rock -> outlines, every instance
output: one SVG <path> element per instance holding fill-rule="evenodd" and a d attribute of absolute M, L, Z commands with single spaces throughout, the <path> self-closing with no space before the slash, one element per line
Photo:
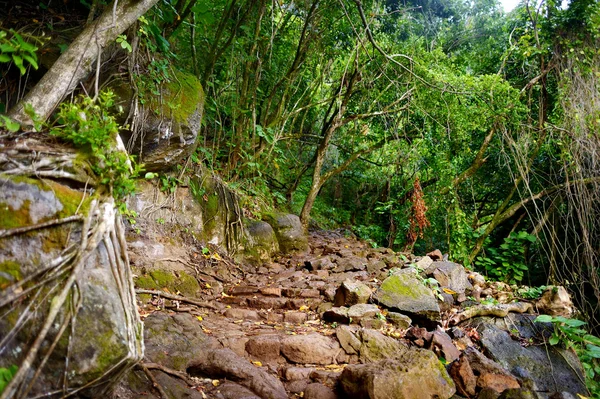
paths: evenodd
<path fill-rule="evenodd" d="M 316 333 L 312 333 L 307 335 L 302 335 L 288 336 L 282 339 L 281 346 L 281 353 L 290 361 L 294 363 L 307 364 L 332 364 L 338 354 L 340 347 L 338 343 L 330 338 Z"/>
<path fill-rule="evenodd" d="M 322 384 L 318 383 L 311 383 L 313 384 L 308 384 L 304 391 L 303 399 L 337 399 L 338 397 L 336 393 L 330 388 Z"/>
<path fill-rule="evenodd" d="M 477 382 L 477 386 L 484 388 L 492 389 L 497 392 L 501 393 L 508 389 L 517 389 L 521 387 L 517 380 L 511 376 L 494 374 L 490 373 L 483 373 L 478 377 Z"/>
<path fill-rule="evenodd" d="M 583 370 L 579 361 L 573 352 L 553 346 L 548 347 L 534 346 L 522 347 L 519 342 L 512 339 L 508 333 L 487 322 L 482 322 L 477 329 L 480 336 L 480 343 L 490 356 L 501 365 L 512 373 L 522 378 L 531 379 L 538 391 L 557 392 L 562 391 L 587 396 L 587 390 L 583 382 Z"/>
<path fill-rule="evenodd" d="M 469 397 L 475 396 L 477 384 L 477 378 L 474 373 L 466 356 L 461 356 L 458 361 L 451 364 L 449 372 L 455 383 L 458 395 Z"/>
<path fill-rule="evenodd" d="M 336 328 L 336 336 L 340 344 L 346 353 L 350 355 L 357 354 L 359 353 L 361 345 L 361 340 L 357 336 L 358 329 L 351 327 L 342 325 Z"/>
<path fill-rule="evenodd" d="M 539 398 L 537 393 L 528 389 L 508 389 L 503 392 L 497 399 L 535 399 Z"/>
<path fill-rule="evenodd" d="M 406 330 L 411 326 L 412 322 L 412 321 L 409 317 L 399 313 L 393 312 L 388 312 L 386 317 L 387 317 L 388 322 L 398 329 Z"/>
<path fill-rule="evenodd" d="M 569 294 L 565 288 L 561 286 L 554 287 L 548 287 L 536 304 L 538 311 L 542 314 L 547 314 L 553 316 L 559 316 L 570 317 L 573 313 L 574 307 Z"/>
<path fill-rule="evenodd" d="M 367 271 L 371 274 L 377 273 L 381 271 L 386 268 L 386 264 L 383 261 L 375 259 L 370 261 L 367 265 Z"/>
<path fill-rule="evenodd" d="M 333 323 L 350 324 L 350 319 L 348 315 L 348 308 L 344 307 L 332 307 L 324 312 L 321 317 L 324 321 Z"/>
<path fill-rule="evenodd" d="M 472 286 L 468 279 L 468 277 L 464 267 L 456 263 L 446 261 L 434 262 L 426 271 L 426 275 L 432 275 L 439 283 L 440 287 L 448 288 L 453 291 L 460 294 L 470 291 Z"/>
<path fill-rule="evenodd" d="M 132 275 L 126 252 L 126 243 L 118 238 L 124 228 L 112 198 L 104 196 L 93 185 L 95 178 L 89 176 L 88 193 L 70 187 L 82 187 L 88 178 L 84 170 L 71 170 L 71 165 L 88 164 L 83 154 L 78 157 L 70 150 L 63 150 L 55 143 L 49 155 L 41 144 L 25 136 L 10 145 L 12 154 L 19 152 L 19 161 L 28 166 L 38 161 L 46 163 L 48 170 L 66 173 L 61 179 L 47 178 L 38 181 L 33 173 L 23 176 L 0 174 L 0 231 L 5 232 L 78 215 L 82 217 L 69 223 L 58 223 L 19 234 L 9 234 L 0 239 L 0 295 L 3 303 L 0 307 L 1 362 L 3 367 L 17 366 L 19 370 L 35 339 L 41 338 L 41 347 L 25 371 L 23 387 L 27 386 L 42 359 L 48 359 L 27 397 L 34 397 L 51 391 L 62 390 L 63 382 L 71 389 L 82 389 L 78 394 L 89 397 L 107 397 L 121 376 L 143 358 L 142 325 L 136 307 L 136 300 L 131 283 Z M 0 173 L 5 168 L 18 169 L 4 143 L 0 143 Z M 89 219 L 90 238 L 82 248 L 83 219 Z M 65 330 L 58 336 L 59 329 L 65 320 Z M 69 175 L 82 177 L 84 181 L 74 180 Z M 72 316 L 73 306 L 78 306 L 76 316 Z M 61 166 L 52 163 L 59 156 Z M 49 330 L 42 327 L 50 319 Z M 5 391 L 6 397 L 18 396 Z M 47 353 L 54 341 L 53 353 Z M 69 281 L 75 268 L 74 281 Z M 52 305 L 59 313 L 51 312 Z"/>
<path fill-rule="evenodd" d="M 147 377 L 141 369 L 133 369 L 126 374 L 122 381 L 110 397 L 112 398 L 135 399 L 141 398 L 150 399 L 163 399 L 159 393 L 154 388 L 152 383 Z M 171 376 L 159 370 L 151 370 L 151 372 L 157 382 L 162 388 L 169 398 L 204 399 L 201 392 L 191 389 L 182 379 Z M 254 396 L 244 397 L 246 399 L 258 399 Z"/>
<path fill-rule="evenodd" d="M 261 399 L 261 397 L 257 396 L 254 392 L 240 385 L 230 381 L 226 381 L 219 385 L 218 390 L 223 399 Z M 179 398 L 185 396 L 175 396 Z"/>
<path fill-rule="evenodd" d="M 259 314 L 255 310 L 247 309 L 233 308 L 229 308 L 224 311 L 224 316 L 236 320 L 260 320 Z"/>
<path fill-rule="evenodd" d="M 451 338 L 442 330 L 439 328 L 433 332 L 432 342 L 435 347 L 439 348 L 448 364 L 459 358 L 460 354 L 458 350 L 454 345 Z"/>
<path fill-rule="evenodd" d="M 215 348 L 219 345 L 216 340 L 205 335 L 197 319 L 188 313 L 178 313 L 171 315 L 161 312 L 155 312 L 148 316 L 144 321 L 145 356 L 149 361 L 162 364 L 167 367 L 180 371 L 185 371 L 189 363 L 201 356 L 207 348 Z"/>
<path fill-rule="evenodd" d="M 480 274 L 476 272 L 471 272 L 468 274 L 468 278 L 474 287 L 479 287 L 483 289 L 486 286 L 485 277 Z"/>
<path fill-rule="evenodd" d="M 295 367 L 286 367 L 283 372 L 284 378 L 288 381 L 300 380 L 304 380 L 309 379 L 310 373 L 315 370 L 313 368 Z"/>
<path fill-rule="evenodd" d="M 402 270 L 385 279 L 380 287 L 373 295 L 373 299 L 381 305 L 393 310 L 396 310 L 402 313 L 406 313 L 410 316 L 414 316 L 434 321 L 438 321 L 440 317 L 440 309 L 438 305 L 437 300 L 430 289 L 425 286 L 416 276 L 413 272 L 406 270 Z"/>
<path fill-rule="evenodd" d="M 275 233 L 271 225 L 263 221 L 252 220 L 246 223 L 246 233 L 247 241 L 245 247 L 245 258 L 251 261 L 258 263 L 268 262 L 275 253 L 279 251 L 279 244 Z"/>
<path fill-rule="evenodd" d="M 135 122 L 141 131 L 136 134 L 130 132 L 120 133 L 130 155 L 138 156 L 138 162 L 143 163 L 145 171 L 163 171 L 175 166 L 178 162 L 191 154 L 197 146 L 197 137 L 201 124 L 205 96 L 199 80 L 193 75 L 173 69 L 175 76 L 169 82 L 162 85 L 158 96 L 149 96 L 149 103 L 143 108 L 143 112 L 137 113 Z M 121 93 L 124 115 L 128 115 L 130 99 L 135 94 L 130 92 L 129 86 L 125 83 L 113 88 L 117 94 Z M 177 108 L 172 108 L 169 104 L 178 104 Z"/>
<path fill-rule="evenodd" d="M 262 295 L 268 296 L 272 296 L 281 297 L 282 295 L 282 289 L 278 287 L 263 287 L 265 288 L 260 288 L 259 290 Z"/>
<path fill-rule="evenodd" d="M 407 330 L 406 334 L 406 338 L 413 340 L 417 345 L 422 347 L 429 344 L 433 337 L 433 333 L 428 331 L 424 328 L 415 326 L 413 326 Z"/>
<path fill-rule="evenodd" d="M 361 329 L 358 335 L 361 342 L 359 350 L 359 357 L 361 361 L 365 363 L 370 362 L 376 362 L 380 360 L 391 358 L 395 358 L 401 355 L 408 350 L 407 346 L 401 342 L 393 338 L 384 335 L 378 331 L 370 329 Z"/>
<path fill-rule="evenodd" d="M 426 254 L 429 257 L 434 261 L 440 261 L 443 259 L 443 255 L 441 251 L 439 249 L 435 249 L 435 250 Z"/>
<path fill-rule="evenodd" d="M 334 306 L 351 306 L 357 304 L 366 304 L 369 300 L 371 296 L 371 289 L 365 284 L 357 281 L 345 280 L 336 291 L 334 302 Z"/>
<path fill-rule="evenodd" d="M 433 262 L 433 261 L 429 256 L 425 256 L 415 263 L 415 266 L 421 270 L 426 270 Z"/>
<path fill-rule="evenodd" d="M 284 321 L 287 323 L 298 324 L 302 324 L 306 322 L 308 318 L 307 314 L 303 312 L 289 311 L 291 312 L 286 312 L 284 315 Z"/>
<path fill-rule="evenodd" d="M 350 319 L 352 323 L 360 323 L 360 321 L 366 318 L 372 318 L 379 314 L 380 314 L 380 310 L 377 305 L 369 304 L 357 304 L 350 307 L 347 314 Z"/>
<path fill-rule="evenodd" d="M 337 262 L 339 266 L 342 271 L 359 271 L 367 269 L 367 260 L 363 258 L 360 258 L 352 256 L 352 257 L 343 258 Z"/>
<path fill-rule="evenodd" d="M 454 384 L 437 358 L 431 351 L 412 349 L 400 354 L 397 358 L 381 360 L 375 363 L 356 365 L 348 365 L 344 370 L 340 378 L 340 387 L 347 396 L 352 398 L 383 399 L 412 399 L 431 398 L 448 399 L 454 394 L 455 390 Z"/>
<path fill-rule="evenodd" d="M 215 379 L 226 378 L 239 384 L 251 390 L 261 398 L 282 399 L 287 399 L 288 397 L 284 387 L 278 379 L 252 364 L 229 349 L 215 349 L 206 351 L 195 361 L 189 365 L 187 372 L 193 376 L 203 376 Z"/>
<path fill-rule="evenodd" d="M 294 380 L 287 384 L 286 383 L 287 389 L 288 391 L 293 394 L 297 394 L 299 395 L 305 390 L 307 385 L 309 384 L 309 380 Z"/>
<path fill-rule="evenodd" d="M 249 339 L 245 346 L 246 352 L 251 356 L 253 360 L 257 359 L 264 362 L 276 362 L 280 357 L 280 352 L 281 346 L 280 337 L 277 335 L 268 334 L 270 335 L 260 335 L 249 338 Z"/>
<path fill-rule="evenodd" d="M 265 221 L 270 224 L 275 232 L 281 252 L 286 253 L 305 252 L 308 248 L 308 238 L 304 229 L 298 216 L 291 214 L 285 214 L 277 213 L 265 216 Z"/>

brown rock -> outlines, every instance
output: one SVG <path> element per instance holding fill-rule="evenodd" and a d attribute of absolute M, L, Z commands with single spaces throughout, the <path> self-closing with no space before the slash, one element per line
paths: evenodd
<path fill-rule="evenodd" d="M 469 362 L 465 356 L 461 356 L 457 362 L 452 363 L 449 372 L 456 385 L 457 393 L 463 396 L 471 397 L 475 395 L 477 384 L 477 379 L 473 372 Z"/>
<path fill-rule="evenodd" d="M 331 364 L 338 354 L 341 349 L 337 341 L 317 333 L 313 333 L 306 335 L 302 335 L 288 336 L 284 338 L 281 343 L 281 353 L 290 361 L 294 363 L 307 364 Z"/>
<path fill-rule="evenodd" d="M 499 393 L 501 393 L 508 389 L 516 389 L 521 388 L 519 383 L 514 377 L 507 375 L 503 375 L 488 373 L 483 373 L 478 377 L 477 381 L 477 385 L 482 388 L 489 388 Z"/>
<path fill-rule="evenodd" d="M 260 289 L 260 293 L 266 296 L 273 296 L 278 297 L 282 296 L 282 292 L 281 288 L 277 287 L 265 287 Z"/>
<path fill-rule="evenodd" d="M 298 295 L 302 298 L 319 298 L 320 296 L 320 291 L 317 289 L 304 289 L 300 291 L 300 295 Z"/>
<path fill-rule="evenodd" d="M 324 321 L 333 323 L 333 322 L 345 324 L 349 324 L 350 320 L 348 313 L 348 308 L 344 307 L 333 307 L 327 310 L 322 314 L 322 318 Z"/>
<path fill-rule="evenodd" d="M 244 347 L 253 360 L 257 359 L 264 362 L 270 362 L 277 361 L 280 357 L 280 350 L 281 346 L 280 337 L 277 335 L 259 335 L 250 338 Z"/>
<path fill-rule="evenodd" d="M 360 282 L 347 279 L 340 286 L 337 290 L 335 295 L 334 302 L 335 306 L 351 306 L 357 304 L 366 304 L 369 300 L 372 292 L 368 286 Z"/>
<path fill-rule="evenodd" d="M 438 328 L 433 334 L 432 343 L 441 350 L 447 362 L 450 363 L 459 358 L 460 354 L 458 350 L 454 345 L 451 338 L 442 330 Z"/>
<path fill-rule="evenodd" d="M 288 301 L 286 298 L 268 297 L 258 297 L 256 298 L 248 298 L 247 300 L 248 306 L 253 308 L 260 309 L 282 309 L 286 307 Z"/>
<path fill-rule="evenodd" d="M 236 320 L 260 320 L 260 316 L 255 310 L 235 308 L 229 308 L 224 312 L 224 316 Z"/>
<path fill-rule="evenodd" d="M 336 393 L 330 388 L 322 384 L 318 383 L 313 383 L 308 385 L 304 391 L 304 399 L 337 399 L 338 397 Z"/>
<path fill-rule="evenodd" d="M 246 295 L 250 295 L 254 294 L 258 292 L 258 287 L 252 286 L 234 286 L 229 289 L 229 295 L 236 296 Z"/>
<path fill-rule="evenodd" d="M 262 399 L 250 390 L 240 385 L 230 381 L 225 381 L 223 384 L 219 385 L 219 392 L 224 399 Z"/>
<path fill-rule="evenodd" d="M 555 287 L 548 287 L 539 300 L 536 305 L 540 313 L 556 316 L 570 317 L 573 312 L 573 304 L 569 295 L 565 288 L 561 286 Z"/>
<path fill-rule="evenodd" d="M 300 312 L 292 311 L 290 312 L 286 312 L 284 315 L 284 321 L 288 323 L 297 324 L 302 324 L 306 322 L 308 317 L 306 313 Z"/>
<path fill-rule="evenodd" d="M 295 367 L 286 367 L 283 371 L 284 376 L 287 381 L 302 380 L 308 380 L 311 372 L 315 370 L 313 368 Z"/>
<path fill-rule="evenodd" d="M 442 252 L 438 249 L 435 250 L 426 254 L 428 256 L 434 261 L 440 261 L 443 259 L 443 255 Z"/>

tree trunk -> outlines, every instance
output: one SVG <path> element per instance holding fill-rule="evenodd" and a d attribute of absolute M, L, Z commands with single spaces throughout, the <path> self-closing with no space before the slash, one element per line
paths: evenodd
<path fill-rule="evenodd" d="M 117 36 L 122 33 L 142 15 L 152 7 L 158 0 L 121 0 L 108 7 L 96 21 L 88 25 L 37 84 L 26 96 L 23 100 L 10 110 L 9 116 L 24 125 L 32 125 L 32 120 L 24 111 L 25 104 L 30 104 L 41 119 L 46 120 L 58 105 L 92 70 L 96 66 L 95 62 L 101 54 L 102 49 L 116 40 Z"/>

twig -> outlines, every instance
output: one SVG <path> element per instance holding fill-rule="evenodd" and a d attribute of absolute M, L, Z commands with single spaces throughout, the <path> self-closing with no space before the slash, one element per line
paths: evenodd
<path fill-rule="evenodd" d="M 155 290 L 137 289 L 134 291 L 138 294 L 149 294 L 158 296 L 173 300 L 176 300 L 189 303 L 197 306 L 211 309 L 216 310 L 221 310 L 221 308 L 217 305 L 202 301 L 199 301 L 189 298 L 173 294 L 167 293 L 163 291 Z"/>
<path fill-rule="evenodd" d="M 186 373 L 175 370 L 162 365 L 157 363 L 139 363 L 144 366 L 148 369 L 157 369 L 167 374 L 180 378 L 190 386 L 194 386 L 196 385 L 195 381 L 190 378 Z"/>
<path fill-rule="evenodd" d="M 161 385 L 159 384 L 150 371 L 144 364 L 139 364 L 138 366 L 142 369 L 145 374 L 152 383 L 154 388 L 159 392 L 160 396 L 164 399 L 168 399 L 169 397 L 163 389 Z"/>

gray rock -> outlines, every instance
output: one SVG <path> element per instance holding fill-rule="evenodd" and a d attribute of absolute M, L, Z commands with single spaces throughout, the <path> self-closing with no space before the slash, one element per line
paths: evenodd
<path fill-rule="evenodd" d="M 344 370 L 340 378 L 340 387 L 348 397 L 360 399 L 415 399 L 430 398 L 449 399 L 455 392 L 454 384 L 433 352 L 419 349 L 406 350 L 396 358 L 382 360 L 375 363 L 356 365 L 348 365 Z"/>
<path fill-rule="evenodd" d="M 230 381 L 226 381 L 218 386 L 218 391 L 223 399 L 263 399 L 250 390 L 240 385 Z M 179 398 L 185 396 L 175 396 Z M 188 391 L 190 390 L 188 387 Z"/>
<path fill-rule="evenodd" d="M 373 299 L 381 305 L 393 310 L 427 319 L 434 321 L 438 321 L 440 317 L 440 309 L 436 298 L 430 289 L 425 286 L 416 276 L 411 270 L 401 270 L 384 280 L 380 287 L 373 295 Z"/>
<path fill-rule="evenodd" d="M 351 257 L 343 258 L 337 261 L 342 271 L 359 271 L 367 269 L 367 259 L 352 256 Z"/>
<path fill-rule="evenodd" d="M 368 302 L 371 296 L 371 289 L 365 284 L 358 281 L 347 279 L 340 286 L 337 290 L 335 295 L 334 302 L 334 306 L 351 306 L 357 304 L 364 304 Z"/>
<path fill-rule="evenodd" d="M 327 322 L 336 323 L 349 324 L 350 320 L 348 313 L 348 308 L 344 307 L 331 307 L 331 308 L 322 313 L 322 319 Z"/>
<path fill-rule="evenodd" d="M 279 335 L 269 334 L 267 335 L 258 335 L 250 338 L 246 344 L 245 349 L 252 358 L 260 360 L 264 362 L 272 362 L 276 361 L 280 358 L 281 340 Z"/>
<path fill-rule="evenodd" d="M 524 347 L 517 341 L 513 340 L 507 332 L 500 329 L 491 323 L 483 322 L 477 329 L 481 338 L 481 345 L 492 358 L 515 375 L 521 378 L 530 379 L 535 385 L 536 390 L 548 392 L 568 392 L 574 394 L 588 395 L 587 390 L 584 384 L 583 370 L 579 361 L 573 352 L 553 346 L 532 346 Z"/>
<path fill-rule="evenodd" d="M 368 318 L 372 318 L 379 314 L 380 310 L 378 306 L 373 304 L 358 304 L 351 306 L 348 310 L 348 316 L 351 322 L 359 324 L 362 319 Z"/>
<path fill-rule="evenodd" d="M 269 223 L 275 232 L 281 252 L 286 253 L 305 252 L 308 248 L 308 238 L 304 229 L 298 216 L 291 214 L 274 214 L 265 216 L 265 221 Z"/>
<path fill-rule="evenodd" d="M 340 347 L 337 341 L 317 333 L 313 333 L 306 335 L 302 335 L 288 336 L 282 339 L 281 346 L 281 353 L 290 361 L 294 363 L 307 364 L 331 364 L 339 353 Z"/>
<path fill-rule="evenodd" d="M 171 315 L 161 312 L 155 312 L 148 316 L 144 322 L 145 327 L 144 336 L 146 351 L 145 355 L 148 360 L 179 371 L 185 371 L 189 363 L 202 356 L 206 348 L 216 348 L 220 345 L 215 339 L 205 335 L 198 320 L 189 313 L 178 313 Z"/>
<path fill-rule="evenodd" d="M 434 277 L 439 283 L 441 287 L 448 288 L 460 294 L 468 292 L 473 288 L 468 279 L 468 276 L 463 266 L 459 264 L 447 261 L 439 261 L 437 262 L 433 262 L 430 267 L 426 270 L 426 274 Z"/>
<path fill-rule="evenodd" d="M 203 376 L 216 379 L 226 378 L 239 384 L 251 390 L 261 398 L 280 399 L 287 399 L 288 397 L 283 384 L 274 376 L 269 374 L 262 369 L 255 366 L 229 349 L 212 349 L 214 350 L 205 351 L 203 355 L 188 367 L 187 372 L 193 376 Z"/>
<path fill-rule="evenodd" d="M 359 357 L 362 363 L 371 363 L 386 359 L 394 359 L 402 356 L 409 348 L 403 343 L 393 338 L 384 335 L 378 331 L 370 329 L 361 329 L 358 335 L 361 342 L 359 350 Z"/>

